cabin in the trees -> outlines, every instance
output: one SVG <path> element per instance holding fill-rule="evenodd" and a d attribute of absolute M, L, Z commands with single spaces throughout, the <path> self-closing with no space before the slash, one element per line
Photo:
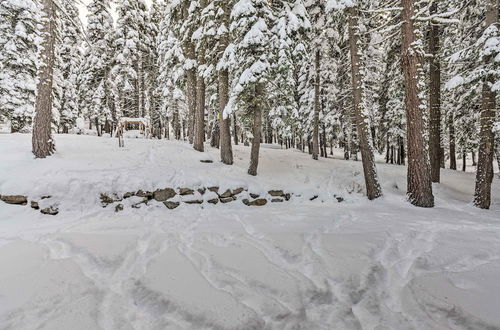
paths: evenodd
<path fill-rule="evenodd" d="M 134 118 L 126 117 L 122 117 L 119 122 L 119 125 L 117 134 L 129 138 L 151 138 L 151 130 L 150 119 L 146 117 Z"/>

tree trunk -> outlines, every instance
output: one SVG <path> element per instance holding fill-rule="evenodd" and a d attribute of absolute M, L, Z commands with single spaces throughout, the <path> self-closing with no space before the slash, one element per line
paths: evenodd
<path fill-rule="evenodd" d="M 449 142 L 450 162 L 450 169 L 455 170 L 457 169 L 456 160 L 456 143 L 455 132 L 453 114 L 450 114 L 448 121 L 449 131 Z"/>
<path fill-rule="evenodd" d="M 237 114 L 233 113 L 233 126 L 234 144 L 237 145 L 238 145 L 238 138 L 237 121 L 236 115 Z"/>
<path fill-rule="evenodd" d="M 205 88 L 205 82 L 204 78 L 202 74 L 198 74 L 197 78 L 196 91 L 196 107 L 194 137 L 194 149 L 200 152 L 204 152 L 205 128 L 205 97 L 206 93 Z M 200 55 L 198 63 L 201 65 L 204 65 L 204 51 L 201 51 L 202 54 Z"/>
<path fill-rule="evenodd" d="M 463 152 L 462 157 L 462 171 L 465 172 L 466 172 L 466 152 Z"/>
<path fill-rule="evenodd" d="M 320 58 L 321 60 L 320 50 L 318 49 L 315 56 L 315 74 L 314 107 L 313 132 L 313 138 L 312 157 L 314 160 L 318 160 L 319 150 L 319 124 L 320 102 Z"/>
<path fill-rule="evenodd" d="M 259 159 L 259 155 L 261 140 L 262 114 L 261 104 L 261 100 L 263 92 L 263 84 L 258 83 L 255 88 L 255 96 L 253 104 L 253 113 L 254 117 L 253 124 L 253 141 L 252 139 L 250 166 L 248 172 L 249 175 L 255 176 L 257 175 L 257 171 Z"/>
<path fill-rule="evenodd" d="M 479 146 L 478 163 L 476 175 L 476 179 L 474 201 L 474 205 L 479 208 L 485 209 L 489 209 L 491 202 L 491 186 L 493 179 L 493 165 L 495 137 L 493 130 L 493 126 L 495 119 L 496 104 L 495 93 L 491 90 L 492 86 L 495 81 L 494 77 L 490 76 L 484 79 L 482 89 L 482 95 L 480 141 Z M 498 0 L 489 0 L 486 15 L 485 26 L 486 28 L 498 22 Z M 490 60 L 491 55 L 484 57 L 485 62 Z"/>
<path fill-rule="evenodd" d="M 476 158 L 476 154 L 473 150 L 471 153 L 472 161 L 472 166 L 477 166 Z"/>
<path fill-rule="evenodd" d="M 43 0 L 43 16 L 44 20 L 42 29 L 43 35 L 42 48 L 40 54 L 41 60 L 44 65 L 40 67 L 38 75 L 39 81 L 37 86 L 36 111 L 33 127 L 32 144 L 32 151 L 36 158 L 45 158 L 54 152 L 55 148 L 51 132 L 52 111 L 53 95 L 52 97 L 53 73 L 55 58 L 55 54 L 56 30 L 55 32 L 56 7 L 53 0 Z"/>
<path fill-rule="evenodd" d="M 358 13 L 357 7 L 349 7 L 349 39 L 351 59 L 351 72 L 353 100 L 353 109 L 355 113 L 359 143 L 362 159 L 364 175 L 368 199 L 372 200 L 382 196 L 382 190 L 378 180 L 374 156 L 370 140 L 370 131 L 367 120 L 367 116 L 364 109 L 362 101 L 362 81 L 360 69 L 360 56 L 358 48 L 359 38 Z"/>
<path fill-rule="evenodd" d="M 424 114 L 425 107 L 423 106 L 423 102 L 420 98 L 423 79 L 422 74 L 422 60 L 423 54 L 422 50 L 418 48 L 417 38 L 423 39 L 421 34 L 413 19 L 416 13 L 414 0 L 401 0 L 402 9 L 402 63 L 404 75 L 405 91 L 405 103 L 407 119 L 407 137 L 408 165 L 407 184 L 408 188 L 407 195 L 409 200 L 413 205 L 421 207 L 434 207 L 434 197 L 432 191 L 432 187 L 429 158 L 426 151 Z"/>
<path fill-rule="evenodd" d="M 430 118 L 429 152 L 430 156 L 431 172 L 432 182 L 440 183 L 440 159 L 441 137 L 441 127 L 440 98 L 441 78 L 439 52 L 440 46 L 440 42 L 439 38 L 440 30 L 439 25 L 436 25 L 430 22 L 429 41 L 429 51 L 432 56 L 430 60 L 429 75 L 430 82 L 429 84 L 430 91 L 429 96 Z M 437 2 L 433 2 L 430 8 L 430 12 L 431 16 L 437 12 Z"/>

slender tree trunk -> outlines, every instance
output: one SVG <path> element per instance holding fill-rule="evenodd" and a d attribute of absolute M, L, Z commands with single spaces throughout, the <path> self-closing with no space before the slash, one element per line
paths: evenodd
<path fill-rule="evenodd" d="M 318 49 L 315 56 L 315 80 L 314 103 L 314 108 L 313 131 L 313 138 L 312 157 L 314 160 L 318 160 L 319 152 L 319 124 L 320 102 L 320 63 L 321 57 L 320 50 Z"/>
<path fill-rule="evenodd" d="M 261 140 L 262 115 L 261 102 L 263 91 L 263 85 L 259 83 L 255 88 L 255 96 L 253 106 L 253 113 L 254 117 L 253 124 L 253 141 L 252 139 L 250 166 L 248 172 L 249 175 L 256 176 L 257 172 L 258 165 Z"/>
<path fill-rule="evenodd" d="M 463 152 L 462 157 L 462 171 L 465 172 L 466 172 L 466 152 Z"/>
<path fill-rule="evenodd" d="M 52 138 L 51 128 L 52 114 L 52 107 L 53 99 L 52 95 L 53 77 L 53 73 L 55 58 L 55 51 L 56 33 L 55 29 L 56 11 L 56 7 L 53 0 L 43 0 L 43 15 L 44 21 L 42 30 L 43 34 L 42 49 L 40 55 L 43 64 L 39 70 L 38 76 L 39 80 L 37 88 L 36 111 L 33 127 L 32 144 L 32 151 L 36 158 L 45 158 L 51 155 L 55 150 L 54 142 Z"/>
<path fill-rule="evenodd" d="M 439 38 L 440 30 L 439 25 L 435 25 L 430 22 L 429 41 L 429 50 L 431 55 L 429 72 L 430 84 L 429 102 L 430 112 L 430 127 L 429 148 L 432 182 L 440 183 L 440 159 L 441 137 L 441 122 L 440 99 L 441 78 L 439 52 L 440 46 L 440 42 Z M 430 8 L 430 14 L 432 15 L 437 13 L 437 2 L 433 2 Z"/>
<path fill-rule="evenodd" d="M 480 141 L 479 146 L 478 163 L 476 175 L 476 179 L 474 201 L 474 205 L 479 208 L 485 209 L 489 209 L 491 202 L 491 186 L 493 179 L 493 161 L 495 150 L 495 135 L 493 131 L 493 126 L 495 119 L 496 103 L 495 94 L 492 90 L 492 86 L 494 82 L 494 77 L 490 76 L 484 79 L 482 89 L 482 95 Z M 498 22 L 498 16 L 499 12 L 498 5 L 498 0 L 488 0 L 488 6 L 486 14 L 485 26 L 486 28 Z M 484 58 L 485 63 L 490 60 L 491 54 Z"/>
<path fill-rule="evenodd" d="M 453 114 L 450 114 L 448 121 L 449 131 L 449 142 L 450 162 L 450 169 L 455 170 L 457 169 L 456 160 L 456 143 L 455 132 Z"/>
<path fill-rule="evenodd" d="M 220 144 L 221 160 L 224 164 L 231 165 L 233 164 L 233 155 L 231 142 L 230 125 L 230 117 L 224 118 L 223 112 L 228 102 L 229 88 L 229 76 L 227 70 L 223 70 L 219 72 L 219 103 L 220 137 Z"/>
<path fill-rule="evenodd" d="M 194 144 L 195 124 L 195 120 L 197 104 L 196 85 L 197 87 L 197 74 L 196 51 L 195 46 L 191 39 L 192 32 L 189 32 L 189 35 L 186 39 L 183 44 L 183 50 L 185 55 L 186 55 L 188 67 L 186 70 L 186 96 L 188 108 L 188 128 L 189 142 Z M 185 19 L 190 15 L 188 6 L 190 3 L 190 1 L 185 2 L 183 9 L 183 15 Z"/>
<path fill-rule="evenodd" d="M 194 131 L 195 135 L 194 140 L 194 149 L 200 152 L 204 152 L 205 128 L 205 97 L 206 93 L 205 88 L 205 82 L 204 77 L 199 73 L 197 77 L 196 100 L 195 129 Z M 204 65 L 204 52 L 202 51 L 198 62 L 200 65 Z"/>
<path fill-rule="evenodd" d="M 405 103 L 407 119 L 408 166 L 407 183 L 408 188 L 407 195 L 409 200 L 413 205 L 421 207 L 434 207 L 434 197 L 432 191 L 432 187 L 429 158 L 426 148 L 426 144 L 424 131 L 425 127 L 424 118 L 424 108 L 422 100 L 420 99 L 423 77 L 422 59 L 423 57 L 422 50 L 418 48 L 417 38 L 423 39 L 421 33 L 418 28 L 414 23 L 414 16 L 416 15 L 415 0 L 401 0 L 402 9 L 402 63 L 404 75 L 405 91 Z"/>
<path fill-rule="evenodd" d="M 233 128 L 234 144 L 237 145 L 238 145 L 238 138 L 237 121 L 236 115 L 237 114 L 233 113 Z"/>
<path fill-rule="evenodd" d="M 476 158 L 476 154 L 473 150 L 471 153 L 472 161 L 472 166 L 477 166 Z"/>
<path fill-rule="evenodd" d="M 361 57 L 358 48 L 359 38 L 358 11 L 358 7 L 349 7 L 349 39 L 351 59 L 351 73 L 352 81 L 353 105 L 353 109 L 355 113 L 359 143 L 362 159 L 364 175 L 368 199 L 372 200 L 382 196 L 382 190 L 378 180 L 374 156 L 370 140 L 370 132 L 367 120 L 367 116 L 364 109 L 362 101 L 362 80 L 360 69 L 360 65 Z"/>

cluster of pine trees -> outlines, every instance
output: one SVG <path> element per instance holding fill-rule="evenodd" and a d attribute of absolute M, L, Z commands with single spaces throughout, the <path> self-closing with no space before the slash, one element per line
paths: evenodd
<path fill-rule="evenodd" d="M 154 138 L 187 139 L 197 151 L 204 151 L 205 141 L 220 149 L 222 163 L 233 164 L 232 144 L 251 144 L 250 175 L 257 175 L 260 143 L 275 143 L 309 152 L 314 160 L 328 156 L 330 147 L 344 148 L 344 158 L 357 160 L 361 154 L 368 198 L 374 199 L 382 195 L 373 153 L 385 153 L 387 162 L 408 165 L 408 199 L 414 206 L 433 207 L 432 182 L 440 182 L 440 169 L 448 162 L 456 170 L 458 154 L 465 162 L 469 154 L 478 168 L 474 205 L 489 208 L 495 154 L 500 165 L 500 132 L 497 107 L 497 92 L 500 88 L 500 26 L 498 22 L 498 0 L 156 0 L 148 5 L 142 0 L 116 1 L 116 23 L 113 19 L 110 0 L 91 0 L 85 27 L 79 20 L 77 6 L 70 0 L 3 0 L 0 5 L 0 118 L 9 120 L 13 131 L 33 131 L 33 149 L 36 157 L 46 157 L 54 151 L 51 131 L 65 133 L 84 121 L 100 135 L 105 132 L 113 135 L 121 117 L 145 117 L 151 119 Z"/>

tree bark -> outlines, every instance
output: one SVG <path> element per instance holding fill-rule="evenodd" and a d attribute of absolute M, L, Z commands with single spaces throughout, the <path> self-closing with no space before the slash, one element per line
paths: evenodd
<path fill-rule="evenodd" d="M 432 182 L 440 183 L 440 159 L 441 137 L 441 123 L 440 100 L 441 77 L 439 56 L 440 42 L 439 38 L 440 30 L 439 26 L 431 23 L 430 21 L 429 42 L 429 51 L 432 56 L 430 60 L 429 74 L 430 84 L 429 102 L 430 112 L 430 121 L 429 148 Z M 437 2 L 433 2 L 430 8 L 430 15 L 436 14 L 438 5 Z"/>
<path fill-rule="evenodd" d="M 261 138 L 262 117 L 261 100 L 264 88 L 261 83 L 257 83 L 255 90 L 255 96 L 253 104 L 253 113 L 254 117 L 253 122 L 253 141 L 252 139 L 250 166 L 248 172 L 249 175 L 256 176 L 258 167 Z"/>
<path fill-rule="evenodd" d="M 355 114 L 359 143 L 362 159 L 364 176 L 368 199 L 372 200 L 382 196 L 382 190 L 378 180 L 374 156 L 370 140 L 370 130 L 368 124 L 368 119 L 363 107 L 362 98 L 362 82 L 360 68 L 360 64 L 361 58 L 358 47 L 359 40 L 358 11 L 357 7 L 349 7 L 349 39 L 351 59 L 351 71 L 353 102 L 353 109 Z"/>
<path fill-rule="evenodd" d="M 36 158 L 45 158 L 53 153 L 55 149 L 51 131 L 53 95 L 52 97 L 53 73 L 55 58 L 55 54 L 56 30 L 55 32 L 56 7 L 53 0 L 43 0 L 43 16 L 44 20 L 42 30 L 43 34 L 42 49 L 40 55 L 43 64 L 39 70 L 38 76 L 39 80 L 37 87 L 36 110 L 33 127 L 32 144 L 32 151 Z"/>
<path fill-rule="evenodd" d="M 422 62 L 423 55 L 421 49 L 417 49 L 417 35 L 420 39 L 424 38 L 418 34 L 418 26 L 415 25 L 414 18 L 416 12 L 414 0 L 401 0 L 403 25 L 402 23 L 402 63 L 404 75 L 405 89 L 405 103 L 407 119 L 407 136 L 408 166 L 407 183 L 408 187 L 407 196 L 409 200 L 413 205 L 421 207 L 434 207 L 434 197 L 432 191 L 432 187 L 429 158 L 426 148 L 426 144 L 424 130 L 425 126 L 424 119 L 424 108 L 422 100 L 420 98 L 423 79 L 422 74 Z"/>
<path fill-rule="evenodd" d="M 449 131 L 449 142 L 450 162 L 450 169 L 455 170 L 457 169 L 456 156 L 456 141 L 454 123 L 454 118 L 453 114 L 450 114 L 448 121 Z"/>
<path fill-rule="evenodd" d="M 238 145 L 238 137 L 237 124 L 237 120 L 236 115 L 237 114 L 233 113 L 233 128 L 234 140 L 234 144 L 237 145 Z"/>
<path fill-rule="evenodd" d="M 318 160 L 319 152 L 319 124 L 320 102 L 320 62 L 321 56 L 319 48 L 315 55 L 315 76 L 314 107 L 313 132 L 313 138 L 312 157 L 314 160 Z"/>
<path fill-rule="evenodd" d="M 194 142 L 193 146 L 196 151 L 202 152 L 204 151 L 205 129 L 205 97 L 206 93 L 205 88 L 205 81 L 203 76 L 199 73 L 197 77 L 196 92 L 196 112 L 195 117 Z M 199 56 L 198 62 L 200 65 L 204 65 L 204 51 L 201 51 L 200 58 Z"/>

